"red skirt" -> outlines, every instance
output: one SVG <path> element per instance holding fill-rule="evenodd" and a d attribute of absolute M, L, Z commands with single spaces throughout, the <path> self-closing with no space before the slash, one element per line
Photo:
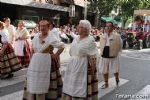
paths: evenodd
<path fill-rule="evenodd" d="M 3 45 L 7 45 L 7 47 L 4 51 L 4 52 L 0 58 L 0 75 L 6 75 L 19 70 L 22 69 L 22 66 L 20 61 L 16 55 L 15 55 L 13 47 L 12 48 L 11 44 L 8 43 Z"/>
<path fill-rule="evenodd" d="M 18 56 L 18 57 L 21 62 L 21 63 L 24 67 L 28 67 L 29 63 L 30 63 L 31 55 L 31 49 L 28 41 L 27 40 L 23 41 L 25 42 L 23 52 L 24 52 L 24 56 Z"/>

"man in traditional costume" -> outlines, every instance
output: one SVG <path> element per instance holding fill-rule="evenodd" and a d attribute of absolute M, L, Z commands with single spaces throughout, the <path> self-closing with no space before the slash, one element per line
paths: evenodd
<path fill-rule="evenodd" d="M 76 37 L 73 41 L 71 45 L 70 52 L 71 57 L 69 63 L 68 63 L 64 78 L 62 100 L 98 100 L 98 84 L 96 67 L 97 63 L 98 53 L 98 49 L 97 49 L 95 41 L 93 37 L 88 34 L 90 34 L 91 26 L 90 22 L 87 20 L 81 20 L 79 23 L 78 28 L 79 36 Z"/>
<path fill-rule="evenodd" d="M 105 33 L 101 36 L 100 41 L 100 51 L 101 59 L 99 64 L 100 69 L 100 73 L 102 73 L 104 78 L 104 82 L 105 82 L 103 86 L 101 88 L 103 89 L 108 88 L 109 84 L 108 85 L 109 71 L 113 72 L 116 80 L 116 84 L 118 87 L 119 79 L 119 70 L 120 66 L 119 59 L 119 53 L 122 49 L 122 43 L 120 35 L 115 31 L 112 29 L 114 29 L 113 24 L 112 22 L 107 22 L 106 25 L 105 29 Z"/>
<path fill-rule="evenodd" d="M 34 37 L 33 41 L 32 42 L 33 55 L 30 63 L 28 68 L 27 75 L 27 90 L 25 90 L 24 96 L 24 100 L 59 100 L 61 96 L 62 90 L 62 81 L 61 76 L 59 70 L 60 65 L 59 60 L 59 55 L 63 52 L 64 48 L 64 44 L 59 41 L 53 34 L 49 33 L 49 29 L 50 25 L 48 21 L 46 20 L 41 20 L 39 23 L 39 28 L 41 32 L 41 33 Z M 53 48 L 58 48 L 57 52 L 54 54 L 53 50 L 55 49 Z"/>

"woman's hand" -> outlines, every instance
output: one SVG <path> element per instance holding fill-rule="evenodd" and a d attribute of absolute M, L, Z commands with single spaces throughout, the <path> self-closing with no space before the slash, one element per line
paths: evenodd
<path fill-rule="evenodd" d="M 53 59 L 57 60 L 59 56 L 60 55 L 54 54 L 51 55 L 52 59 Z"/>
<path fill-rule="evenodd" d="M 28 39 L 23 37 L 19 37 L 15 40 L 17 41 L 18 40 L 23 40 Z"/>

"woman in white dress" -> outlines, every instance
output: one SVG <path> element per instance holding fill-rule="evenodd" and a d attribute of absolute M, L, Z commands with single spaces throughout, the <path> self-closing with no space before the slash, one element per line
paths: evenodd
<path fill-rule="evenodd" d="M 24 99 L 27 100 L 59 100 L 60 96 L 61 98 L 62 88 L 62 81 L 61 76 L 59 70 L 60 65 L 58 59 L 59 61 L 59 55 L 63 52 L 64 48 L 64 44 L 59 41 L 52 33 L 49 33 L 49 22 L 46 20 L 42 20 L 41 22 L 40 20 L 39 26 L 41 33 L 34 38 L 32 42 L 33 55 L 27 72 L 27 90 L 25 90 Z M 58 51 L 54 54 L 53 52 L 54 48 L 58 48 Z"/>
<path fill-rule="evenodd" d="M 24 67 L 28 67 L 31 57 L 31 48 L 30 44 L 31 40 L 30 39 L 30 35 L 28 31 L 25 26 L 23 21 L 21 21 L 18 23 L 18 27 L 16 33 L 16 40 L 14 46 L 16 56 L 17 55 L 21 62 Z"/>
<path fill-rule="evenodd" d="M 85 20 L 81 20 L 78 26 L 79 36 L 77 36 L 74 40 L 71 45 L 70 52 L 71 57 L 69 63 L 68 63 L 64 78 L 63 87 L 63 91 L 62 100 L 98 100 L 98 84 L 96 66 L 97 60 L 98 50 L 95 43 L 94 38 L 89 35 L 90 33 L 91 25 L 89 21 Z"/>
<path fill-rule="evenodd" d="M 9 42 L 9 36 L 8 31 L 4 29 L 4 23 L 0 21 L 0 29 L 1 43 L 2 47 L 0 49 L 0 78 L 3 79 L 11 78 L 13 75 L 12 73 L 21 69 L 22 67 L 22 66 L 19 60 L 16 55 L 15 56 L 14 50 L 12 46 Z"/>

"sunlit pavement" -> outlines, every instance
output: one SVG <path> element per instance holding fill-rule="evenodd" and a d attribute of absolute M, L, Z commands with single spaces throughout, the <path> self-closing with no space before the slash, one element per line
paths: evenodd
<path fill-rule="evenodd" d="M 127 100 L 123 98 L 122 99 L 118 97 L 121 95 L 130 94 L 134 95 L 139 94 L 139 93 L 144 95 L 144 93 L 146 97 L 148 93 L 149 95 L 150 93 L 150 80 L 149 76 L 150 70 L 150 49 L 138 50 L 133 50 L 129 49 L 131 50 L 123 50 L 121 54 L 121 58 L 120 63 L 121 61 L 120 76 L 120 83 L 119 87 L 116 87 L 115 82 L 113 75 L 114 74 L 110 74 L 109 83 L 109 88 L 104 90 L 100 89 L 100 87 L 103 83 L 103 79 L 101 74 L 99 74 L 99 99 L 102 100 Z M 0 80 L 0 100 L 21 100 L 22 96 L 25 78 L 27 69 L 23 69 L 23 70 L 16 72 L 14 78 L 7 80 Z M 66 69 L 66 67 L 67 63 L 70 56 L 69 55 L 69 50 L 70 46 L 71 45 L 67 44 L 65 49 L 63 53 L 60 57 L 61 61 L 61 66 L 60 70 L 63 77 Z M 140 100 L 147 100 L 145 99 L 137 99 Z M 136 98 L 133 99 L 136 100 Z M 149 100 L 150 100 L 150 99 L 146 99 Z"/>

